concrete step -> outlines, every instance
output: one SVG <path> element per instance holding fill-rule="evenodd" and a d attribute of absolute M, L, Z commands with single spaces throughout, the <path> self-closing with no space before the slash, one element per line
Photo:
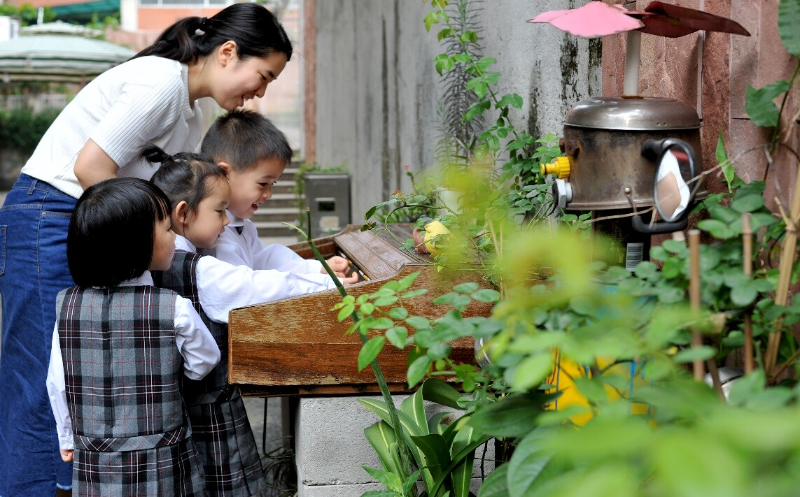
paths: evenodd
<path fill-rule="evenodd" d="M 273 193 L 272 197 L 263 204 L 259 210 L 263 209 L 286 208 L 293 208 L 297 209 L 296 195 L 293 193 Z"/>
<path fill-rule="evenodd" d="M 280 237 L 293 238 L 297 241 L 297 231 L 279 222 L 271 221 L 261 221 L 257 222 L 253 221 L 258 231 L 259 238 L 271 238 Z"/>
<path fill-rule="evenodd" d="M 270 203 L 269 200 L 265 205 L 258 209 L 252 218 L 253 222 L 268 222 L 273 221 L 280 222 L 284 221 L 289 222 L 294 222 L 300 217 L 300 210 L 296 207 L 269 207 Z"/>

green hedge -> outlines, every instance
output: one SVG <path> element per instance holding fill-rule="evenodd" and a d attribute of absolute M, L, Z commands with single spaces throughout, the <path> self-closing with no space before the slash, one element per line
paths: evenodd
<path fill-rule="evenodd" d="M 57 109 L 48 109 L 35 113 L 29 108 L 14 110 L 0 109 L 0 147 L 16 149 L 26 152 L 32 152 L 44 134 L 61 111 Z"/>

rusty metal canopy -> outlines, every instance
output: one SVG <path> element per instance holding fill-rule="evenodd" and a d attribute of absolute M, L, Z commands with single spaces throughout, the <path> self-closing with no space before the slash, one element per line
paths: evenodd
<path fill-rule="evenodd" d="M 570 110 L 565 119 L 565 126 L 596 129 L 630 131 L 677 130 L 699 129 L 701 125 L 696 111 L 692 106 L 673 99 L 656 97 L 633 98 L 611 97 L 597 97 L 579 102 Z"/>

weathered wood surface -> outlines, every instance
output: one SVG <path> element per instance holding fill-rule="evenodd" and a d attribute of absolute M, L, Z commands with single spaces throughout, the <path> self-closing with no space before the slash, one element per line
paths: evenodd
<path fill-rule="evenodd" d="M 229 341 L 229 369 L 230 381 L 241 385 L 245 394 L 264 396 L 275 395 L 339 395 L 377 391 L 371 367 L 358 373 L 357 358 L 362 342 L 357 334 L 344 334 L 353 321 L 338 322 L 331 308 L 342 299 L 337 290 L 331 290 L 233 310 L 230 314 Z M 403 301 L 410 314 L 436 318 L 448 310 L 448 306 L 438 306 L 431 303 L 434 298 L 450 291 L 455 284 L 475 280 L 476 273 L 469 271 L 436 271 L 436 267 L 402 251 L 387 240 L 372 233 L 346 229 L 342 233 L 317 240 L 320 250 L 326 258 L 341 249 L 371 280 L 346 287 L 349 294 L 356 296 L 377 291 L 387 281 L 400 279 L 416 271 L 421 272 L 412 288 L 429 288 L 428 294 Z M 387 381 L 395 391 L 404 391 L 407 353 L 387 344 L 378 359 Z M 460 362 L 474 362 L 473 343 L 471 339 L 461 339 L 453 343 L 453 358 Z M 474 302 L 466 314 L 472 316 L 489 314 L 492 306 Z M 311 252 L 306 243 L 292 246 L 301 256 L 309 256 Z M 406 227 L 405 231 L 410 238 L 410 227 Z"/>

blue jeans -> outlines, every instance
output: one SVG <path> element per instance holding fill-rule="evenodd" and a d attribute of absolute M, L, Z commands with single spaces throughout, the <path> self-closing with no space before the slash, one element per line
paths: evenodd
<path fill-rule="evenodd" d="M 2 297 L 2 337 L 0 355 L 0 497 L 54 495 L 57 488 L 70 489 L 72 480 L 72 464 L 61 461 L 55 422 L 45 385 L 56 315 L 55 300 L 59 291 L 74 284 L 69 271 L 66 254 L 66 241 L 70 217 L 77 200 L 46 183 L 22 174 L 8 195 L 0 212 L 0 293 Z"/>

